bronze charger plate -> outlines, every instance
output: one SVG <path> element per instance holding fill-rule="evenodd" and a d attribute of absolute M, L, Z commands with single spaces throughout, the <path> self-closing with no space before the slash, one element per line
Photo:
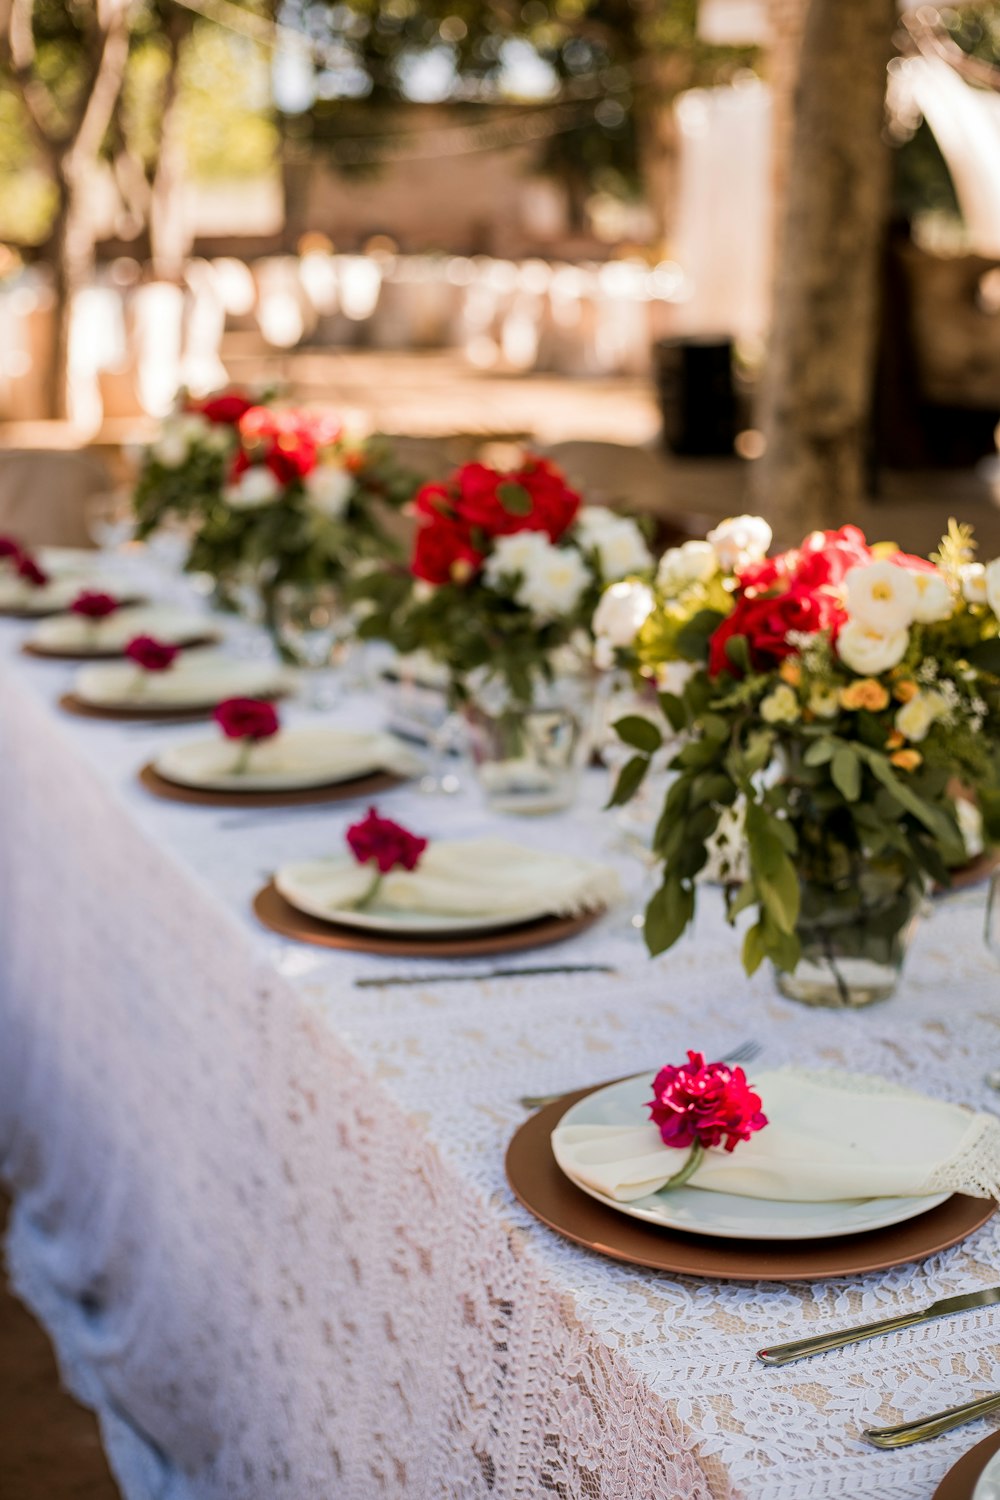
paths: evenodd
<path fill-rule="evenodd" d="M 1000 1432 L 994 1432 L 966 1453 L 945 1475 L 933 1493 L 932 1500 L 971 1500 L 977 1483 L 989 1461 L 1000 1448 Z"/>
<path fill-rule="evenodd" d="M 606 1084 L 574 1092 L 534 1113 L 514 1134 L 506 1155 L 506 1174 L 512 1190 L 522 1205 L 551 1229 L 586 1248 L 615 1259 L 661 1271 L 736 1281 L 805 1281 L 863 1274 L 918 1260 L 955 1245 L 988 1221 L 996 1210 L 996 1203 L 955 1194 L 941 1205 L 900 1224 L 858 1234 L 819 1240 L 787 1241 L 735 1240 L 696 1235 L 653 1226 L 610 1209 L 585 1193 L 560 1171 L 551 1149 L 550 1134 L 569 1107 Z"/>
<path fill-rule="evenodd" d="M 253 901 L 254 913 L 262 924 L 281 935 L 319 946 L 391 957 L 432 958 L 482 957 L 503 954 L 565 941 L 590 927 L 604 912 L 596 911 L 569 918 L 549 916 L 487 932 L 461 931 L 452 935 L 437 933 L 432 938 L 413 934 L 391 934 L 353 928 L 313 917 L 302 912 L 285 900 L 272 881 L 258 892 Z"/>
<path fill-rule="evenodd" d="M 198 708 L 173 707 L 166 704 L 158 708 L 134 706 L 123 707 L 91 704 L 73 692 L 67 692 L 60 696 L 58 703 L 62 709 L 77 716 L 115 722 L 160 722 L 170 724 L 194 723 L 212 719 L 215 703 Z M 278 701 L 287 695 L 282 693 L 255 695 L 267 701 Z"/>
<path fill-rule="evenodd" d="M 31 622 L 44 620 L 67 612 L 67 606 L 63 605 L 42 610 L 29 610 L 12 606 L 0 607 L 0 618 L 4 618 Z M 120 599 L 120 606 L 132 606 L 142 604 L 146 602 L 141 596 L 136 598 Z"/>
<path fill-rule="evenodd" d="M 37 659 L 65 662 L 111 662 L 125 659 L 125 650 L 107 651 L 88 651 L 46 650 L 27 640 L 21 647 L 22 653 Z M 217 632 L 207 632 L 201 635 L 172 643 L 182 651 L 219 644 L 222 638 Z"/>
<path fill-rule="evenodd" d="M 159 773 L 151 761 L 140 770 L 137 778 L 147 790 L 161 798 L 191 805 L 243 808 L 264 807 L 287 807 L 317 805 L 376 795 L 402 784 L 408 778 L 391 772 L 378 771 L 319 786 L 281 790 L 237 790 L 198 788 L 175 782 Z"/>

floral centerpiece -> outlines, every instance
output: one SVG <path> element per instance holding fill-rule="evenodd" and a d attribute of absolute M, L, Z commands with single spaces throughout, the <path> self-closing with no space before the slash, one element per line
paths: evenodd
<path fill-rule="evenodd" d="M 352 437 L 332 413 L 281 407 L 240 392 L 226 392 L 199 403 L 184 397 L 180 409 L 146 453 L 135 496 L 139 537 L 146 537 L 172 517 L 188 523 L 192 538 L 187 568 L 213 577 L 223 602 L 233 603 L 234 590 L 249 579 L 261 591 L 266 606 L 280 584 L 347 583 L 364 559 L 385 559 L 395 548 L 386 529 L 387 513 L 411 497 L 417 481 L 396 465 L 383 440 Z"/>
<path fill-rule="evenodd" d="M 694 917 L 697 878 L 721 819 L 737 804 L 743 807 L 747 877 L 726 887 L 729 920 L 750 909 L 756 915 L 744 938 L 743 961 L 749 973 L 769 957 L 784 993 L 813 1003 L 858 1004 L 892 993 L 914 912 L 929 882 L 948 883 L 949 870 L 967 857 L 956 811 L 955 792 L 976 797 L 988 840 L 1000 840 L 1000 564 L 977 564 L 970 529 L 953 523 L 932 560 L 908 555 L 892 543 L 869 544 L 856 527 L 813 533 L 797 548 L 769 558 L 770 528 L 758 517 L 740 517 L 663 556 L 653 589 L 634 581 L 603 601 L 598 621 L 606 648 L 658 686 L 661 711 L 680 741 L 669 765 L 673 776 L 653 842 L 663 880 L 647 909 L 644 931 L 652 953 L 671 947 Z M 623 803 L 635 793 L 666 738 L 656 723 L 634 714 L 616 727 L 635 753 L 623 769 L 611 801 Z"/>

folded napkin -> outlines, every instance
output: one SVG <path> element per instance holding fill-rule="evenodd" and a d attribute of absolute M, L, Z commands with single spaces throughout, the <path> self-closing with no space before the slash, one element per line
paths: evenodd
<path fill-rule="evenodd" d="M 83 588 L 93 586 L 78 578 L 57 577 L 42 585 L 33 585 L 12 572 L 0 568 L 0 609 L 9 609 L 40 614 L 56 610 L 67 609 Z"/>
<path fill-rule="evenodd" d="M 32 644 L 43 650 L 60 651 L 92 650 L 113 652 L 122 650 L 135 636 L 146 635 L 175 645 L 213 634 L 211 622 L 191 612 L 168 606 L 123 607 L 101 620 L 92 621 L 71 613 L 44 620 L 37 627 L 31 637 Z"/>
<path fill-rule="evenodd" d="M 264 784 L 306 785 L 347 779 L 370 772 L 387 771 L 409 776 L 420 770 L 421 764 L 410 750 L 389 734 L 378 732 L 350 732 L 319 726 L 297 726 L 284 729 L 253 747 L 246 771 L 236 773 L 232 770 L 241 748 L 234 742 L 220 737 L 167 747 L 156 760 L 156 769 L 169 778 L 194 785 L 221 784 L 251 789 Z"/>
<path fill-rule="evenodd" d="M 712 1147 L 686 1185 L 750 1197 L 797 1202 L 961 1192 L 977 1197 L 1000 1197 L 1000 1119 L 895 1088 L 879 1078 L 792 1069 L 754 1073 L 752 1081 L 770 1123 L 730 1153 Z M 622 1203 L 659 1191 L 684 1165 L 689 1152 L 663 1145 L 656 1125 L 558 1126 L 551 1137 L 557 1163 L 567 1176 Z"/>
<path fill-rule="evenodd" d="M 211 652 L 193 652 L 178 659 L 168 671 L 143 673 L 131 662 L 102 663 L 81 668 L 74 679 L 74 691 L 85 701 L 101 706 L 151 707 L 212 706 L 230 696 L 266 696 L 281 690 L 285 683 L 280 668 L 264 663 L 236 660 Z"/>
<path fill-rule="evenodd" d="M 431 842 L 414 871 L 393 870 L 384 877 L 377 898 L 377 908 L 460 917 L 488 916 L 517 920 L 539 915 L 574 915 L 609 904 L 619 893 L 615 871 L 594 862 L 528 849 L 495 837 L 471 840 Z M 278 873 L 279 889 L 294 901 L 296 890 L 307 892 L 310 903 L 331 911 L 351 909 L 368 894 L 372 881 L 372 870 L 350 858 L 318 862 Z"/>

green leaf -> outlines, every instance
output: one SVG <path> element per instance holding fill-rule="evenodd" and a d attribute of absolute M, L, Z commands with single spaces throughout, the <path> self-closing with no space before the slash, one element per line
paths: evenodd
<path fill-rule="evenodd" d="M 756 904 L 758 899 L 755 885 L 752 880 L 746 880 L 741 885 L 732 900 L 728 902 L 726 913 L 727 919 L 731 924 L 744 911 Z"/>
<path fill-rule="evenodd" d="M 744 758 L 744 767 L 747 775 L 752 776 L 764 768 L 771 758 L 774 744 L 774 735 L 772 731 L 761 729 L 752 732 L 748 735 Z"/>
<path fill-rule="evenodd" d="M 613 726 L 619 738 L 626 744 L 648 755 L 654 754 L 662 745 L 662 734 L 655 724 L 645 717 L 638 715 L 631 715 L 616 721 Z"/>
<path fill-rule="evenodd" d="M 644 935 L 650 954 L 655 955 L 668 949 L 677 941 L 692 918 L 694 910 L 694 890 L 674 878 L 668 878 L 651 899 L 645 914 Z"/>
<path fill-rule="evenodd" d="M 748 673 L 751 669 L 748 641 L 744 635 L 734 635 L 725 642 L 725 653 L 730 662 L 742 673 Z"/>
<path fill-rule="evenodd" d="M 977 795 L 978 804 L 982 815 L 984 833 L 989 843 L 1000 844 L 1000 789 L 982 788 Z"/>
<path fill-rule="evenodd" d="M 682 698 L 667 692 L 663 692 L 658 695 L 661 709 L 676 734 L 681 732 L 687 727 L 687 714 Z"/>
<path fill-rule="evenodd" d="M 517 516 L 525 516 L 530 514 L 532 509 L 532 499 L 530 493 L 521 485 L 515 482 L 508 481 L 499 485 L 496 492 L 502 506 L 509 514 Z"/>
<path fill-rule="evenodd" d="M 745 971 L 748 975 L 754 974 L 761 964 L 766 956 L 764 921 L 759 921 L 750 928 L 745 935 L 742 950 L 742 960 Z"/>
<path fill-rule="evenodd" d="M 708 641 L 725 617 L 720 611 L 709 609 L 699 611 L 679 629 L 675 639 L 675 650 L 682 659 L 691 662 L 705 662 L 708 654 Z"/>
<path fill-rule="evenodd" d="M 852 803 L 857 801 L 861 792 L 861 766 L 858 758 L 854 751 L 846 746 L 840 746 L 834 752 L 831 763 L 831 778 L 834 784 L 846 801 Z"/>
<path fill-rule="evenodd" d="M 738 790 L 730 778 L 725 773 L 717 771 L 705 771 L 696 775 L 691 787 L 690 806 L 696 808 L 706 803 L 729 806 L 735 801 Z"/>
<path fill-rule="evenodd" d="M 641 784 L 649 768 L 650 762 L 646 756 L 636 755 L 625 764 L 621 771 L 611 796 L 605 807 L 609 808 L 622 805 L 630 800 Z"/>
<path fill-rule="evenodd" d="M 828 763 L 833 757 L 836 747 L 833 741 L 827 737 L 816 741 L 808 747 L 803 757 L 804 764 L 811 767 L 818 767 Z"/>
<path fill-rule="evenodd" d="M 980 642 L 969 649 L 966 654 L 967 659 L 972 666 L 1000 677 L 1000 637 L 995 637 L 988 640 Z"/>

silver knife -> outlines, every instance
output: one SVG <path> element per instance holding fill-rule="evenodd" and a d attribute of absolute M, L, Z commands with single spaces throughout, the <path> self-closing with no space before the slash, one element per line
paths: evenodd
<path fill-rule="evenodd" d="M 924 1309 L 836 1332 L 777 1345 L 757 1351 L 757 1357 L 766 1364 L 779 1366 L 832 1349 L 973 1308 L 991 1306 L 1000 1303 L 1000 1286 L 956 1296 L 940 1299 Z"/>
<path fill-rule="evenodd" d="M 864 1438 L 875 1446 L 884 1449 L 902 1447 L 936 1437 L 953 1428 L 986 1416 L 1000 1409 L 1000 1393 L 991 1393 L 959 1406 L 949 1408 L 926 1417 L 895 1426 L 862 1430 Z"/>

